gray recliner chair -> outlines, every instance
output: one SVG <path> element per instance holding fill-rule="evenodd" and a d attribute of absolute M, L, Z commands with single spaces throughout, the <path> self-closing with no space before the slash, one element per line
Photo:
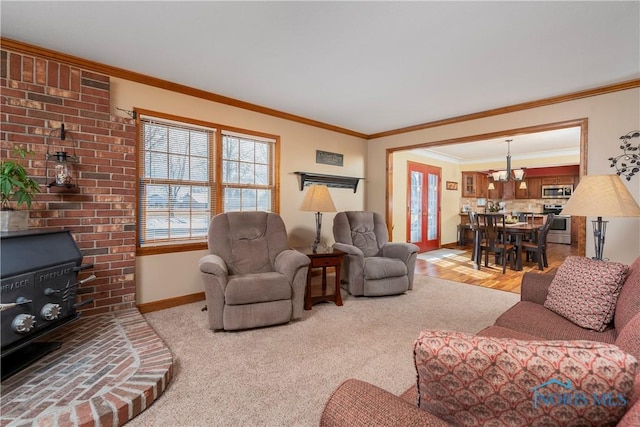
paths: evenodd
<path fill-rule="evenodd" d="M 374 212 L 354 211 L 338 212 L 334 219 L 333 232 L 335 241 L 334 248 L 338 249 L 347 253 L 343 262 L 342 286 L 351 294 L 355 296 L 375 296 L 401 294 L 413 287 L 414 270 L 419 247 L 410 243 L 392 243 L 388 241 L 388 231 L 384 220 L 380 214 Z"/>
<path fill-rule="evenodd" d="M 230 212 L 217 215 L 212 218 L 208 234 L 209 254 L 201 258 L 199 265 L 204 284 L 209 324 L 211 330 L 236 330 L 282 324 L 302 317 L 307 272 L 310 261 L 307 256 L 289 248 L 285 225 L 278 214 L 263 212 Z"/>

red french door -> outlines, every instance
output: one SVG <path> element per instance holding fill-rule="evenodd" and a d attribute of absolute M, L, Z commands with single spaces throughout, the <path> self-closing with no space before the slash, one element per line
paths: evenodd
<path fill-rule="evenodd" d="M 440 248 L 440 199 L 441 177 L 441 168 L 420 163 L 408 162 L 407 195 L 407 241 L 416 244 L 422 252 Z"/>

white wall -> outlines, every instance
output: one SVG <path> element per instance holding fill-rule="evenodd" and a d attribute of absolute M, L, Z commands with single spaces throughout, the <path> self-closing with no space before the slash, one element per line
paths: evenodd
<path fill-rule="evenodd" d="M 280 136 L 280 213 L 286 225 L 291 247 L 310 245 L 315 237 L 315 213 L 297 211 L 305 193 L 299 190 L 298 177 L 293 172 L 304 171 L 366 178 L 366 140 L 310 126 L 153 87 L 113 77 L 111 81 L 111 114 L 122 115 L 115 107 L 126 109 L 141 108 Z M 137 304 L 142 304 L 204 291 L 198 269 L 198 260 L 207 251 L 192 251 L 169 254 L 137 256 L 136 271 L 137 293 Z M 362 210 L 365 206 L 365 197 L 368 180 L 360 181 L 356 194 L 352 190 L 329 188 L 331 195 L 338 210 Z M 344 154 L 344 166 L 340 167 L 315 163 L 316 149 Z M 323 217 L 322 239 L 329 244 L 333 244 L 332 223 L 335 214 L 325 213 Z"/>
<path fill-rule="evenodd" d="M 584 118 L 588 118 L 587 174 L 610 174 L 614 173 L 607 158 L 621 154 L 618 138 L 630 131 L 640 129 L 640 89 L 631 89 L 623 91 L 527 110 L 442 126 L 371 140 L 368 144 L 368 164 L 367 209 L 386 212 L 384 189 L 386 184 L 385 168 L 386 162 L 386 149 L 478 135 L 506 130 Z M 605 257 L 615 261 L 630 263 L 640 255 L 640 218 L 607 218 L 609 222 L 605 247 Z M 640 176 L 636 176 L 629 182 L 624 182 L 637 201 L 640 201 Z M 587 256 L 594 256 L 593 238 L 590 221 L 596 218 L 587 218 Z"/>

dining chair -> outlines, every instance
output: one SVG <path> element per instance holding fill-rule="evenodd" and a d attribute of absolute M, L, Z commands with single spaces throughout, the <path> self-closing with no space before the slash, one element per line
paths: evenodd
<path fill-rule="evenodd" d="M 539 271 L 540 270 L 544 270 L 544 267 L 548 267 L 547 254 L 546 250 L 547 248 L 547 236 L 555 216 L 554 214 L 548 214 L 544 225 L 538 232 L 534 240 L 530 241 L 522 241 L 522 249 L 526 251 L 526 260 L 529 261 L 529 256 L 533 260 L 537 261 Z"/>
<path fill-rule="evenodd" d="M 471 259 L 477 264 L 476 256 L 479 250 L 478 248 L 480 241 L 480 237 L 478 217 L 478 213 L 474 211 L 469 211 L 468 213 L 469 221 L 469 225 L 473 238 Z"/>
<path fill-rule="evenodd" d="M 518 222 L 525 222 L 529 224 L 533 224 L 534 220 L 534 213 L 532 212 L 512 212 L 512 217 L 516 218 Z"/>
<path fill-rule="evenodd" d="M 511 216 L 517 220 L 518 222 L 522 222 L 533 225 L 534 223 L 534 212 L 518 211 L 514 211 L 516 212 L 512 212 Z M 522 239 L 524 241 L 530 240 L 534 240 L 535 236 L 535 232 L 528 236 L 523 236 Z"/>
<path fill-rule="evenodd" d="M 506 226 L 504 214 L 478 214 L 479 230 L 481 234 L 481 240 L 479 246 L 479 252 L 477 258 L 477 264 L 479 269 L 483 251 L 485 257 L 484 261 L 485 267 L 488 267 L 488 262 L 489 252 L 493 253 L 501 259 L 504 275 L 506 272 L 506 262 L 508 257 L 511 268 L 515 268 L 513 253 L 515 246 L 506 240 L 505 226 Z M 496 265 L 498 260 L 496 257 Z"/>

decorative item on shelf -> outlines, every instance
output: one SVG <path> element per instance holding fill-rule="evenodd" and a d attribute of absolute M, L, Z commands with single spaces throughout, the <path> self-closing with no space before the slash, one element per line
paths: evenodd
<path fill-rule="evenodd" d="M 77 172 L 76 167 L 79 162 L 75 149 L 76 140 L 72 140 L 73 146 L 73 155 L 64 151 L 65 147 L 61 147 L 55 151 L 50 151 L 53 146 L 49 141 L 55 132 L 60 132 L 60 141 L 65 141 L 68 136 L 63 123 L 60 128 L 52 129 L 47 140 L 46 165 L 45 173 L 47 181 L 46 185 L 50 192 L 67 192 L 72 193 L 80 191 L 76 183 Z"/>
<path fill-rule="evenodd" d="M 494 182 L 517 181 L 522 181 L 524 178 L 525 172 L 524 168 L 518 169 L 511 169 L 511 164 L 510 143 L 513 139 L 507 139 L 506 141 L 508 145 L 508 153 L 506 159 L 506 170 L 494 171 L 490 171 L 489 174 Z"/>
<path fill-rule="evenodd" d="M 319 184 L 334 188 L 348 188 L 353 189 L 353 192 L 356 193 L 359 180 L 364 179 L 364 178 L 330 175 L 297 171 L 293 173 L 300 177 L 300 184 L 299 188 L 301 192 L 304 187 L 313 184 Z"/>
<path fill-rule="evenodd" d="M 11 231 L 26 230 L 28 227 L 28 221 L 29 217 L 28 210 L 18 210 L 24 203 L 29 210 L 36 194 L 40 192 L 40 188 L 38 182 L 28 176 L 25 167 L 18 161 L 11 159 L 5 159 L 0 164 L 0 198 L 1 202 L 0 211 L 0 231 Z M 34 155 L 34 151 L 15 146 L 12 151 L 15 157 L 25 160 L 28 155 Z M 10 203 L 15 201 L 15 209 L 11 207 Z"/>
<path fill-rule="evenodd" d="M 621 151 L 622 149 L 624 153 L 616 157 L 611 157 L 608 159 L 611 163 L 610 167 L 615 167 L 617 175 L 625 177 L 627 181 L 630 181 L 631 177 L 640 171 L 640 140 L 637 146 L 632 144 L 632 139 L 640 137 L 640 131 L 637 130 L 629 132 L 619 138 L 623 143 L 620 147 Z"/>
<path fill-rule="evenodd" d="M 335 206 L 328 190 L 327 186 L 314 184 L 310 186 L 304 198 L 299 210 L 315 212 L 316 224 L 316 237 L 313 243 L 312 250 L 316 254 L 318 246 L 320 242 L 320 238 L 322 218 L 322 212 L 336 212 Z"/>
<path fill-rule="evenodd" d="M 594 260 L 604 260 L 603 253 L 607 221 L 603 221 L 601 217 L 640 217 L 640 207 L 626 187 L 618 175 L 588 175 L 583 177 L 573 193 L 561 211 L 562 215 L 597 217 L 597 220 L 592 221 L 594 238 L 595 254 Z"/>

